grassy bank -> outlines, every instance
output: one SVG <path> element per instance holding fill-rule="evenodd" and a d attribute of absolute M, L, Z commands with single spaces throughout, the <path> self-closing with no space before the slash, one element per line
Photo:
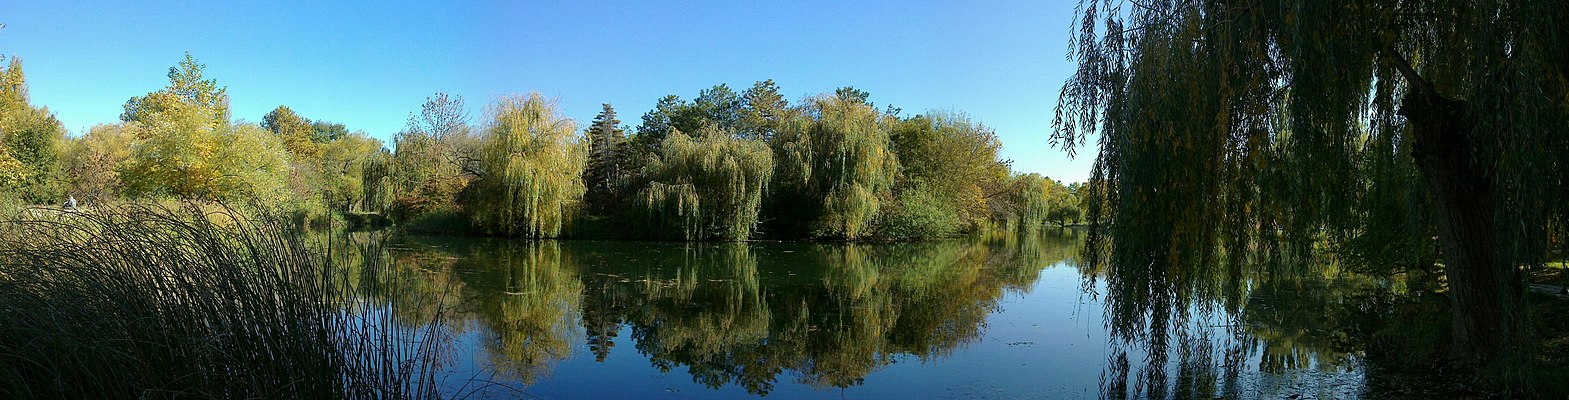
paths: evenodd
<path fill-rule="evenodd" d="M 227 208 L 210 212 L 194 206 L 170 207 L 129 205 L 84 213 L 25 209 L 0 223 L 0 312 L 7 316 L 0 323 L 0 398 L 436 398 L 436 371 L 441 367 L 443 328 L 435 324 L 406 326 L 390 320 L 390 305 L 353 300 L 348 278 L 335 269 L 331 247 L 308 239 L 288 218 L 264 212 L 242 214 Z"/>

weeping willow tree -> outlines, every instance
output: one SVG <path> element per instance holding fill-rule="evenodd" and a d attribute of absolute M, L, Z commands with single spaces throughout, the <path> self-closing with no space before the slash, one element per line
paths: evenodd
<path fill-rule="evenodd" d="M 1019 220 L 1021 229 L 1030 232 L 1036 231 L 1046 220 L 1050 211 L 1050 201 L 1051 183 L 1050 179 L 1038 174 L 1031 173 L 1014 177 L 1012 197 L 1012 203 L 1017 210 L 1013 210 Z"/>
<path fill-rule="evenodd" d="M 396 187 L 395 177 L 393 175 L 393 156 L 389 151 L 384 149 L 365 158 L 362 162 L 361 186 L 363 193 L 359 196 L 362 200 L 362 209 L 374 212 L 385 212 L 392 201 Z"/>
<path fill-rule="evenodd" d="M 643 208 L 642 217 L 651 228 L 653 236 L 689 240 L 719 239 L 736 241 L 748 239 L 758 226 L 760 208 L 774 169 L 773 155 L 766 144 L 758 140 L 740 138 L 725 130 L 710 126 L 699 130 L 693 138 L 674 129 L 662 142 L 658 153 L 646 168 L 645 174 L 652 181 L 640 194 L 638 202 Z"/>
<path fill-rule="evenodd" d="M 585 190 L 580 174 L 584 168 L 586 156 L 572 121 L 558 115 L 553 105 L 537 93 L 523 97 L 515 96 L 501 99 L 490 109 L 491 121 L 481 141 L 478 179 L 473 183 L 471 203 L 466 209 L 476 227 L 489 234 L 534 238 L 554 237 L 558 235 Z"/>
<path fill-rule="evenodd" d="M 775 151 L 781 163 L 780 178 L 786 191 L 794 192 L 802 203 L 785 205 L 796 210 L 790 214 L 810 217 L 810 229 L 813 236 L 858 239 L 872 235 L 872 225 L 882 207 L 891 195 L 890 190 L 900 172 L 897 158 L 891 147 L 889 127 L 883 120 L 884 116 L 861 98 L 847 93 L 839 95 L 824 95 L 809 99 L 804 114 L 809 120 L 797 120 L 787 126 L 774 141 Z"/>
<path fill-rule="evenodd" d="M 1524 320 L 1521 266 L 1543 263 L 1549 235 L 1564 233 L 1547 221 L 1563 214 L 1569 119 L 1569 8 L 1547 1 L 1309 1 L 1305 0 L 1120 2 L 1083 0 L 1078 11 L 1083 23 L 1071 41 L 1078 69 L 1063 88 L 1054 137 L 1068 151 L 1098 133 L 1100 148 L 1090 183 L 1088 263 L 1106 271 L 1109 319 L 1115 337 L 1164 341 L 1163 329 L 1180 324 L 1200 299 L 1215 298 L 1227 289 L 1199 276 L 1238 276 L 1248 267 L 1278 272 L 1308 270 L 1318 258 L 1353 243 L 1384 246 L 1411 259 L 1382 261 L 1417 263 L 1434 236 L 1452 310 L 1450 354 L 1460 360 L 1501 366 L 1517 362 L 1531 342 Z M 1359 221 L 1396 221 L 1382 226 Z"/>

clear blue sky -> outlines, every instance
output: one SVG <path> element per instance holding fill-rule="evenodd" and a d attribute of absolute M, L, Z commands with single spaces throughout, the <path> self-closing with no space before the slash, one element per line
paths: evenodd
<path fill-rule="evenodd" d="M 622 121 L 632 126 L 664 94 L 692 98 L 702 89 L 722 82 L 739 91 L 758 80 L 773 78 L 791 100 L 849 85 L 871 92 L 874 103 L 896 105 L 908 115 L 934 109 L 964 111 L 997 130 L 1004 143 L 1003 156 L 1014 160 L 1015 170 L 1040 173 L 1067 182 L 1086 178 L 1094 153 L 1083 149 L 1075 160 L 1049 145 L 1050 123 L 1060 86 L 1074 67 L 1065 57 L 1075 0 L 1018 1 L 682 2 L 559 2 L 565 4 L 395 1 L 223 2 L 160 1 L 142 4 L 65 1 L 6 0 L 0 7 L 0 53 L 22 57 L 34 104 L 48 106 L 76 135 L 95 124 L 115 122 L 125 99 L 159 89 L 166 83 L 165 72 L 188 51 L 207 65 L 206 75 L 229 89 L 234 118 L 255 121 L 277 105 L 287 105 L 308 118 L 340 122 L 386 141 L 429 94 L 440 90 L 464 96 L 477 120 L 487 102 L 501 95 L 537 91 L 556 99 L 565 114 L 585 125 L 606 101 L 616 106 Z"/>

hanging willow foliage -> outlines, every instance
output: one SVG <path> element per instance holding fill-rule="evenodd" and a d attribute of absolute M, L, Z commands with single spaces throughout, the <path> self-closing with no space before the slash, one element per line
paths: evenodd
<path fill-rule="evenodd" d="M 554 105 L 538 94 L 503 98 L 490 108 L 491 121 L 481 139 L 478 178 L 473 184 L 470 203 L 466 209 L 475 226 L 489 234 L 534 238 L 554 237 L 558 235 L 585 190 L 580 175 L 586 161 L 585 152 L 572 121 L 557 114 Z"/>
<path fill-rule="evenodd" d="M 1149 339 L 1151 348 L 1164 348 L 1168 327 L 1181 326 L 1194 312 L 1236 295 L 1226 285 L 1204 277 L 1312 272 L 1326 256 L 1350 255 L 1343 260 L 1436 269 L 1425 248 L 1438 247 L 1452 308 L 1450 353 L 1459 361 L 1516 366 L 1530 355 L 1520 266 L 1542 264 L 1551 235 L 1563 235 L 1562 228 L 1547 224 L 1569 209 L 1564 160 L 1569 158 L 1569 11 L 1560 2 L 1479 0 L 1441 1 L 1179 1 L 1117 2 L 1082 0 L 1081 23 L 1071 43 L 1079 69 L 1063 88 L 1054 136 L 1069 150 L 1095 134 L 1101 143 L 1091 182 L 1088 263 L 1106 272 L 1108 317 L 1115 339 Z M 1521 382 L 1516 375 L 1496 380 L 1508 385 Z M 1399 267 L 1371 265 L 1389 272 Z"/>
<path fill-rule="evenodd" d="M 538 241 L 522 245 L 515 242 L 508 242 L 476 253 L 473 258 L 478 264 L 489 267 L 484 277 L 493 279 L 505 294 L 488 297 L 477 306 L 478 321 L 489 328 L 479 341 L 486 348 L 487 360 L 501 374 L 531 384 L 548 375 L 553 365 L 572 354 L 574 345 L 586 339 L 575 323 L 580 320 L 584 293 L 584 281 L 579 275 L 570 256 L 556 241 Z"/>
<path fill-rule="evenodd" d="M 1022 228 L 1028 231 L 1033 231 L 1037 228 L 1047 219 L 1050 208 L 1052 183 L 1049 179 L 1038 174 L 1031 173 L 1016 177 L 1014 182 L 1013 201 L 1017 208 L 1016 212 Z"/>
<path fill-rule="evenodd" d="M 361 176 L 362 182 L 361 187 L 363 191 L 362 198 L 362 209 L 373 212 L 384 213 L 392 201 L 396 188 L 392 169 L 394 165 L 391 154 L 385 149 L 368 157 L 362 161 L 361 169 L 364 171 Z"/>
<path fill-rule="evenodd" d="M 643 219 L 652 236 L 690 240 L 746 240 L 757 229 L 761 204 L 774 170 L 773 154 L 761 140 L 738 138 L 730 132 L 709 126 L 701 129 L 692 137 L 678 131 L 672 131 L 661 144 L 659 152 L 645 170 L 651 182 L 640 194 L 638 199 L 643 209 Z"/>
<path fill-rule="evenodd" d="M 822 95 L 808 100 L 806 111 L 809 121 L 790 124 L 781 132 L 773 145 L 782 163 L 781 180 L 805 202 L 817 203 L 793 205 L 812 215 L 811 231 L 814 236 L 858 239 L 872 235 L 871 228 L 884 202 L 891 197 L 890 189 L 899 175 L 897 155 L 890 149 L 890 128 L 883 120 L 884 116 L 864 101 L 850 97 Z"/>

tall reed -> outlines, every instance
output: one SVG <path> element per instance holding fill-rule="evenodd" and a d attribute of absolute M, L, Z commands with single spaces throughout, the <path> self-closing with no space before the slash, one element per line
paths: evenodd
<path fill-rule="evenodd" d="M 0 398 L 437 398 L 437 377 L 450 336 L 437 317 L 426 323 L 399 323 L 392 319 L 394 304 L 371 302 L 352 294 L 351 283 L 330 246 L 313 239 L 278 214 L 264 211 L 242 213 L 226 207 L 131 205 L 81 212 L 29 209 L 0 223 L 0 337 Z M 367 269 L 387 269 L 382 257 L 368 257 Z"/>

